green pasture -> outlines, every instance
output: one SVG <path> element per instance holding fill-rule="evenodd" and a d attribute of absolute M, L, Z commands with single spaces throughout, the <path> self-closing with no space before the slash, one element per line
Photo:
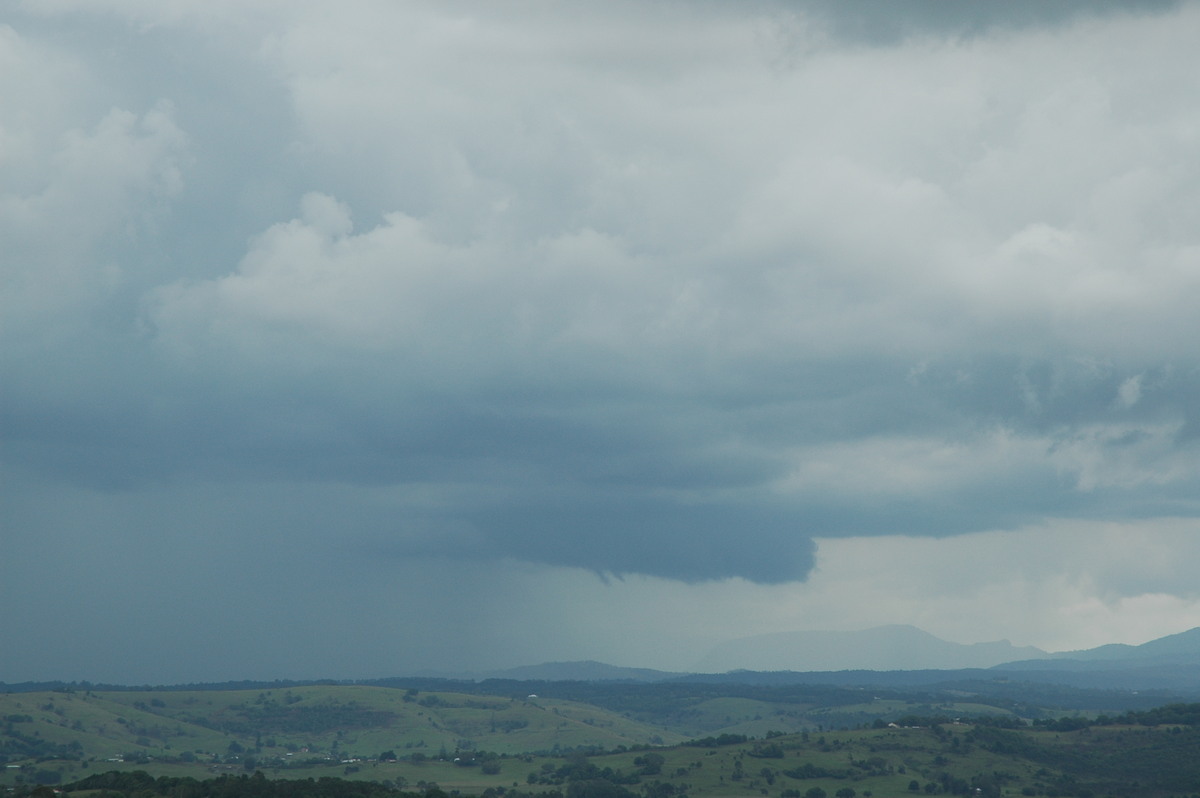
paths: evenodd
<path fill-rule="evenodd" d="M 66 783 L 104 770 L 143 770 L 154 776 L 188 776 L 198 779 L 260 771 L 270 777 L 295 779 L 329 777 L 375 781 L 418 790 L 432 785 L 469 795 L 500 787 L 528 792 L 567 789 L 571 767 L 639 777 L 634 792 L 658 795 L 656 781 L 692 798 L 735 796 L 801 798 L 814 787 L 831 798 L 852 788 L 860 798 L 910 795 L 913 781 L 921 794 L 944 794 L 946 783 L 980 783 L 986 796 L 1061 793 L 1076 779 L 1102 779 L 1096 784 L 1143 784 L 1179 770 L 1171 784 L 1184 786 L 1200 777 L 1196 731 L 1185 726 L 1105 726 L 1063 731 L 1027 727 L 1016 731 L 954 721 L 930 728 L 874 728 L 873 721 L 889 717 L 980 717 L 1008 710 L 970 700 L 928 703 L 866 697 L 859 703 L 816 706 L 733 696 L 679 702 L 654 725 L 589 704 L 564 699 L 422 691 L 381 687 L 332 685 L 232 691 L 49 692 L 0 694 L 0 784 L 32 783 L 50 774 Z M 1149 797 L 1174 793 L 1142 791 Z M 380 761 L 386 751 L 397 761 Z"/>

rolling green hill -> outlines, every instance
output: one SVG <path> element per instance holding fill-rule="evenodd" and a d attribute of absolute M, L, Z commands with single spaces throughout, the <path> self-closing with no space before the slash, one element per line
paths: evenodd
<path fill-rule="evenodd" d="M 564 756 L 505 756 L 467 762 L 460 758 L 431 761 L 366 762 L 265 772 L 268 777 L 293 780 L 317 777 L 325 786 L 323 795 L 363 795 L 349 786 L 338 789 L 328 776 L 367 781 L 430 798 L 445 798 L 447 793 L 515 798 L 721 798 L 725 796 L 769 796 L 776 798 L 910 798 L 915 795 L 1028 796 L 1161 798 L 1194 796 L 1200 780 L 1200 731 L 1195 727 L 1093 727 L 1065 733 L 1048 730 L 1013 730 L 954 723 L 918 728 L 890 728 L 773 736 L 769 739 L 739 740 L 734 736 L 695 744 L 586 756 L 579 752 Z M 83 788 L 129 788 L 103 794 L 109 797 L 266 795 L 264 786 L 236 768 L 228 770 L 154 763 L 147 767 L 115 766 L 116 772 L 100 769 L 78 785 Z"/>
<path fill-rule="evenodd" d="M 139 798 L 157 794 L 201 796 L 195 784 L 210 778 L 239 778 L 259 771 L 271 779 L 361 779 L 442 798 L 434 789 L 491 797 L 544 794 L 549 798 L 713 798 L 754 795 L 791 798 L 882 798 L 923 794 L 1162 797 L 1200 795 L 1200 705 L 1177 705 L 1093 721 L 1076 712 L 1054 721 L 1049 713 L 1032 726 L 1004 707 L 941 696 L 937 701 L 824 690 L 720 696 L 705 688 L 688 701 L 675 691 L 634 718 L 635 688 L 624 712 L 560 697 L 508 696 L 353 685 L 311 685 L 249 690 L 61 691 L 0 694 L 0 755 L 4 760 L 3 784 L 25 786 L 74 782 L 106 772 L 151 774 L 154 789 L 130 774 Z M 172 779 L 187 779 L 187 790 L 168 791 Z M 645 722 L 644 717 L 672 720 L 664 725 Z"/>
<path fill-rule="evenodd" d="M 685 735 L 648 725 L 593 706 L 560 699 L 517 698 L 346 685 L 243 691 L 74 691 L 0 694 L 0 755 L 13 763 L 52 754 L 60 758 L 94 760 L 223 761 L 233 755 L 253 756 L 256 761 L 371 758 L 382 752 L 438 754 L 443 751 L 484 750 L 505 753 L 660 744 L 681 741 Z"/>

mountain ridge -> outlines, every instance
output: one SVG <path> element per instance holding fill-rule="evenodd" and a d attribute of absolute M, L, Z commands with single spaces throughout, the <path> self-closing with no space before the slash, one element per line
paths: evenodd
<path fill-rule="evenodd" d="M 1057 672 L 1088 672 L 1161 669 L 1176 666 L 1200 667 L 1200 626 L 1186 631 L 1158 638 L 1139 645 L 1117 644 L 1108 644 L 1090 649 L 1054 653 L 1043 659 L 1027 659 L 1004 663 L 996 667 L 1000 669 L 1029 672 L 1034 671 Z"/>
<path fill-rule="evenodd" d="M 899 674 L 922 674 L 920 682 L 935 681 L 935 674 L 994 673 L 997 678 L 1020 677 L 1057 682 L 1098 682 L 1113 686 L 1139 685 L 1146 687 L 1169 685 L 1181 679 L 1191 689 L 1198 683 L 1193 671 L 1200 673 L 1200 627 L 1135 645 L 1115 643 L 1082 650 L 1047 652 L 1033 646 L 1016 646 L 1007 640 L 963 644 L 947 641 L 911 625 L 893 624 L 856 631 L 805 631 L 774 633 L 730 640 L 716 647 L 691 670 L 682 672 L 613 665 L 593 660 L 549 662 L 488 671 L 453 674 L 452 678 L 474 681 L 493 679 L 524 681 L 614 681 L 649 682 L 706 677 L 761 678 L 771 673 L 775 679 L 804 674 L 826 683 L 836 682 L 838 674 L 855 674 L 854 681 L 861 681 L 873 672 L 906 682 Z M 771 644 L 776 644 L 775 662 L 766 657 L 750 668 L 751 648 L 765 643 L 769 654 Z M 1136 680 L 1082 674 L 1120 671 Z M 816 656 L 792 656 L 802 646 L 821 649 Z M 422 673 L 433 678 L 451 678 L 450 674 Z M 897 645 L 906 647 L 902 658 L 896 659 Z M 1154 674 L 1150 682 L 1139 681 Z"/>
<path fill-rule="evenodd" d="M 832 684 L 847 680 L 864 684 L 874 681 L 930 684 L 945 678 L 973 678 L 1015 679 L 1111 689 L 1200 689 L 1200 627 L 1135 645 L 1108 644 L 1089 649 L 1049 653 L 1035 647 L 1019 647 L 1006 640 L 964 645 L 945 641 L 912 625 L 888 625 L 855 632 L 788 632 L 742 638 L 722 645 L 734 647 L 762 640 L 794 644 L 799 640 L 813 644 L 874 639 L 868 650 L 875 662 L 848 667 L 786 667 L 705 669 L 706 658 L 691 672 L 672 672 L 610 665 L 592 660 L 548 663 L 474 675 L 478 679 L 508 679 L 647 682 L 715 678 L 724 680 L 787 681 L 802 676 L 809 681 Z M 909 657 L 910 668 L 896 662 L 890 645 L 897 641 L 927 647 L 920 657 Z M 1011 660 L 1006 655 L 1014 653 L 1035 655 Z"/>
<path fill-rule="evenodd" d="M 669 671 L 614 665 L 592 660 L 550 662 L 477 672 L 420 671 L 388 678 L 294 680 L 252 680 L 149 686 L 122 685 L 56 681 L 12 683 L 0 682 L 0 693 L 84 689 L 116 691 L 145 690 L 192 690 L 281 688 L 320 684 L 356 684 L 389 686 L 421 680 L 475 682 L 494 680 L 521 682 L 553 682 L 560 681 L 649 683 L 676 680 L 711 680 L 765 683 L 930 684 L 947 680 L 1014 680 L 1120 690 L 1183 689 L 1191 693 L 1200 692 L 1200 626 L 1138 645 L 1108 644 L 1089 649 L 1049 653 L 1033 647 L 1018 647 L 1005 640 L 988 643 L 964 644 L 950 643 L 911 625 L 892 625 L 854 632 L 789 632 L 731 640 L 724 646 L 735 646 L 766 638 L 793 644 L 798 640 L 814 642 L 862 639 L 874 635 L 873 656 L 889 653 L 885 642 L 898 640 L 927 646 L 925 658 L 942 656 L 935 665 L 904 666 L 891 659 L 868 664 L 808 667 L 797 658 L 783 667 L 749 668 L 742 664 L 720 670 Z M 1035 652 L 1038 656 L 1000 661 L 987 666 L 958 664 L 944 652 L 963 652 L 982 660 L 1013 652 Z"/>
<path fill-rule="evenodd" d="M 751 636 L 728 641 L 715 647 L 699 662 L 696 671 L 721 672 L 752 667 L 756 670 L 819 671 L 857 670 L 903 670 L 988 668 L 1010 661 L 1039 659 L 1049 657 L 1047 652 L 1032 646 L 1019 647 L 1006 640 L 969 644 L 952 643 L 911 625 L 893 624 L 856 631 L 794 631 Z"/>

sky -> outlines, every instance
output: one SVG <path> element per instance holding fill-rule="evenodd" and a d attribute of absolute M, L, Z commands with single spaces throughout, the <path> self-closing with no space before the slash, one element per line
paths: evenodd
<path fill-rule="evenodd" d="M 769 632 L 861 629 L 902 622 L 962 644 L 1004 639 L 1053 651 L 1143 641 L 1200 626 L 1200 70 L 1200 2 L 573 2 L 386 2 L 382 0 L 28 0 L 0 9 L 0 682 L 60 679 L 159 684 L 236 679 L 364 678 L 590 659 L 622 665 L 687 671 L 723 641 Z"/>

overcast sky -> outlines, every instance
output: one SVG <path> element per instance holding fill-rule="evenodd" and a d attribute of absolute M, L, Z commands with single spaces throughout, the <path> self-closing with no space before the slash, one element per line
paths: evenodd
<path fill-rule="evenodd" d="M 1200 64 L 1200 2 L 294 2 L 290 0 L 29 0 L 0 10 L 0 266 L 3 272 L 0 681 L 79 679 L 128 683 L 401 675 L 425 668 L 465 670 L 574 659 L 688 670 L 717 643 L 743 635 L 909 623 L 957 643 L 999 640 L 1057 650 L 1146 640 L 1200 626 Z"/>

